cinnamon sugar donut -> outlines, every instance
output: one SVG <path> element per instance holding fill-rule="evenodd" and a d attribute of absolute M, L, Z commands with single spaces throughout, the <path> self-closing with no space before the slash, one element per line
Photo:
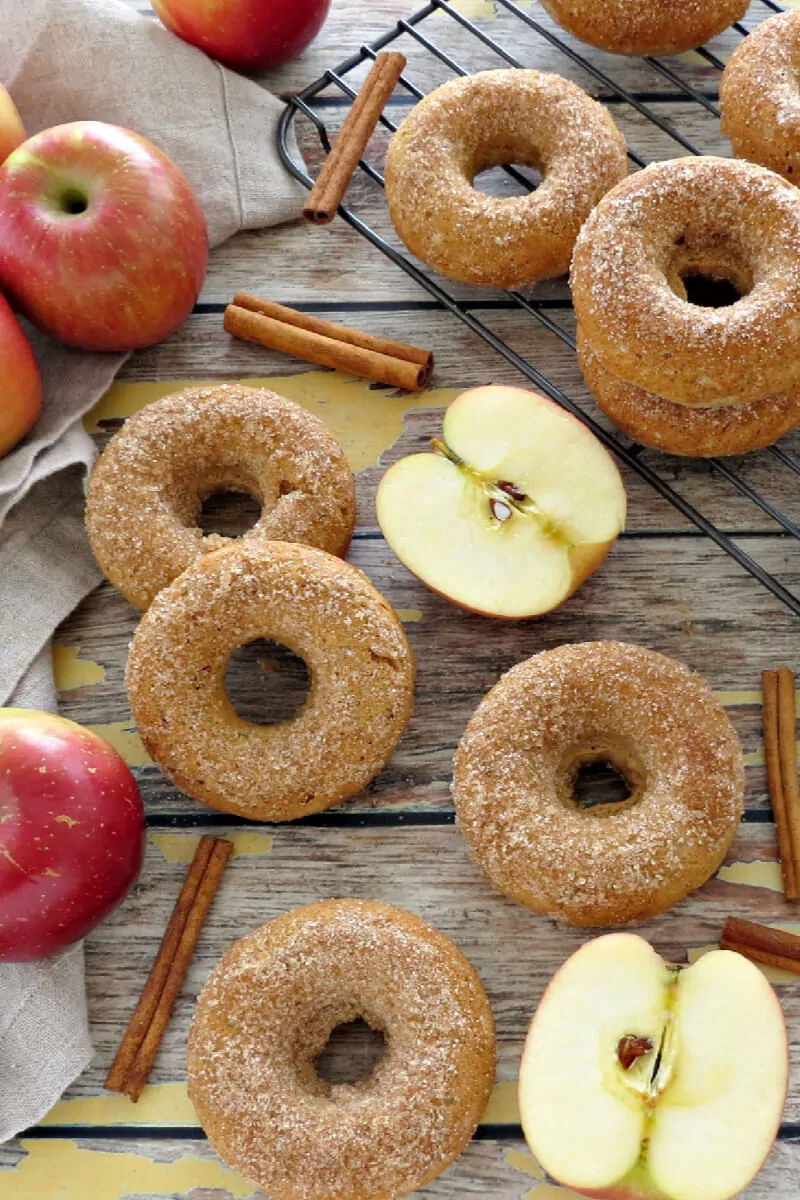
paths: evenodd
<path fill-rule="evenodd" d="M 800 388 L 749 404 L 707 408 L 689 407 L 667 400 L 621 380 L 608 369 L 601 356 L 590 346 L 579 327 L 577 340 L 578 358 L 585 380 L 599 407 L 628 436 L 638 443 L 677 455 L 696 457 L 707 457 L 743 454 L 772 444 L 800 423 Z"/>
<path fill-rule="evenodd" d="M 707 684 L 686 667 L 658 653 L 634 645 L 607 641 L 562 646 L 539 654 L 509 670 L 485 697 L 470 721 L 456 756 L 453 788 L 459 825 L 482 870 L 497 889 L 532 910 L 583 927 L 621 924 L 661 914 L 706 881 L 724 859 L 743 813 L 744 769 L 742 752 L 732 725 Z M 574 780 L 581 764 L 607 761 L 625 778 L 632 795 L 624 802 L 579 809 L 573 797 Z"/>
<path fill-rule="evenodd" d="M 626 142 L 606 110 L 572 82 L 555 75 L 519 69 L 482 72 L 448 82 L 418 103 L 391 139 L 386 165 L 386 193 L 393 225 L 410 251 L 443 275 L 459 282 L 505 288 L 519 287 L 566 273 L 577 233 L 595 203 L 627 173 Z M 543 180 L 531 195 L 503 199 L 483 194 L 474 187 L 474 177 L 489 168 L 515 162 L 539 169 Z"/>
<path fill-rule="evenodd" d="M 486 995 L 475 969 L 447 938 L 414 915 L 384 904 L 359 900 L 329 900 L 292 911 L 235 943 L 225 954 L 200 995 L 188 1045 L 188 1092 L 209 1139 L 223 1160 L 276 1200 L 389 1200 L 415 1191 L 440 1174 L 464 1150 L 483 1113 L 494 1081 L 495 1055 L 494 1023 Z M 335 1026 L 360 1018 L 385 1035 L 385 1055 L 368 1079 L 354 1084 L 331 1084 L 320 1079 L 314 1067 Z"/>
<path fill-rule="evenodd" d="M 720 104 L 722 116 L 722 132 L 730 137 L 736 155 L 767 167 L 800 185 L 800 12 L 792 11 L 771 17 L 750 34 L 731 57 L 724 71 L 720 88 Z"/>
<path fill-rule="evenodd" d="M 614 53 L 628 55 L 669 55 L 692 49 L 725 30 L 747 12 L 751 0 L 541 0 L 543 6 L 558 23 L 580 40 Z"/>
<path fill-rule="evenodd" d="M 266 389 L 230 384 L 190 388 L 164 397 L 131 416 L 111 440 L 92 472 L 86 510 L 87 530 L 97 561 L 110 581 L 136 606 L 145 610 L 156 594 L 203 554 L 229 544 L 230 539 L 217 534 L 204 534 L 197 524 L 203 499 L 221 490 L 250 493 L 262 506 L 261 517 L 243 537 L 303 542 L 338 555 L 346 553 L 355 523 L 354 480 L 341 447 L 318 419 L 293 402 Z"/>
<path fill-rule="evenodd" d="M 574 305 L 583 333 L 611 371 L 625 381 L 666 399 L 697 407 L 751 402 L 794 389 L 800 382 L 800 192 L 775 174 L 753 164 L 714 157 L 690 157 L 653 164 L 617 186 L 599 204 L 582 229 L 574 251 L 571 278 Z M 695 274 L 731 282 L 741 296 L 734 304 L 719 308 L 702 307 L 687 301 L 684 280 Z"/>
<path fill-rule="evenodd" d="M 414 679 L 413 657 L 397 615 L 360 570 L 325 552 L 299 544 L 242 539 L 230 547 L 204 556 L 155 597 L 134 635 L 127 667 L 127 682 L 134 718 L 147 751 L 179 788 L 212 807 L 262 821 L 284 821 L 324 810 L 361 790 L 389 760 L 411 714 Z M 235 648 L 260 638 L 278 641 L 306 661 L 312 680 L 307 702 L 294 719 L 270 725 L 255 725 L 236 714 L 224 687 L 228 661 Z"/>

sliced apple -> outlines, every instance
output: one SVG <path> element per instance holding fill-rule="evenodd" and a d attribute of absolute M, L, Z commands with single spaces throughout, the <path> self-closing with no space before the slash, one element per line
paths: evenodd
<path fill-rule="evenodd" d="M 728 1200 L 747 1186 L 765 1161 L 778 1131 L 788 1086 L 788 1042 L 783 1016 L 774 991 L 756 966 L 730 951 L 713 951 L 685 969 L 667 964 L 646 941 L 631 933 L 616 933 L 597 938 L 579 949 L 554 976 L 531 1023 L 520 1069 L 519 1101 L 524 1134 L 533 1153 L 551 1177 L 585 1195 L 623 1200 Z"/>
<path fill-rule="evenodd" d="M 393 465 L 385 474 L 376 493 L 377 517 L 385 538 L 402 563 L 432 589 L 468 610 L 497 617 L 518 618 L 540 615 L 562 603 L 598 566 L 625 525 L 626 497 L 620 474 L 610 454 L 581 422 L 537 392 L 511 387 L 487 386 L 466 391 L 453 402 L 445 414 L 442 441 L 433 442 L 435 453 L 412 455 Z"/>

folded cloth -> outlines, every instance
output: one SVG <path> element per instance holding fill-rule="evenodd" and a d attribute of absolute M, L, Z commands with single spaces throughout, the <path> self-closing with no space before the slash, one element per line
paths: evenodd
<path fill-rule="evenodd" d="M 281 166 L 274 143 L 281 104 L 260 86 L 227 70 L 172 35 L 158 21 L 139 15 L 119 0 L 0 0 L 0 81 L 10 90 L 29 134 L 58 123 L 89 118 L 126 126 L 149 138 L 178 164 L 195 188 L 204 209 L 212 247 L 239 230 L 280 223 L 300 215 L 303 193 Z M 101 579 L 82 527 L 82 480 L 95 452 L 80 420 L 110 384 L 126 356 L 83 354 L 56 344 L 38 331 L 29 331 L 43 376 L 45 397 L 42 416 L 26 439 L 0 461 L 0 704 L 55 709 L 48 643 L 54 629 Z M 0 1143 L 40 1119 L 90 1059 L 81 947 L 40 964 L 0 965 Z"/>

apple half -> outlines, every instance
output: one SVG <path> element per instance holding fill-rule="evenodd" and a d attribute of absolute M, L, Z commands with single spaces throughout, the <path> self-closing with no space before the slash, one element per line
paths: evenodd
<path fill-rule="evenodd" d="M 410 455 L 390 467 L 379 484 L 376 499 L 377 518 L 387 542 L 403 564 L 433 590 L 467 610 L 503 618 L 526 618 L 546 613 L 563 602 L 596 569 L 625 525 L 626 495 L 617 465 L 594 435 L 576 418 L 535 391 L 505 386 L 484 386 L 464 392 L 446 409 L 442 441 L 433 441 L 435 452 Z"/>
<path fill-rule="evenodd" d="M 766 1160 L 778 1132 L 788 1087 L 788 1039 L 781 1009 L 774 991 L 758 968 L 737 953 L 714 950 L 686 968 L 667 964 L 644 939 L 629 933 L 614 933 L 587 942 L 558 970 L 542 999 L 527 1035 L 520 1072 L 519 1101 L 524 1134 L 534 1155 L 552 1178 L 584 1195 L 632 1200 L 728 1200 L 746 1187 Z"/>

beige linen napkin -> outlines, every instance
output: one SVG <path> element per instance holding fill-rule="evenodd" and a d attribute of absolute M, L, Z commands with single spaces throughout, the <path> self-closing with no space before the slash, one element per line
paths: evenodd
<path fill-rule="evenodd" d="M 141 16 L 116 0 L 0 0 L 0 80 L 11 92 L 29 133 L 70 120 L 96 119 L 126 126 L 150 138 L 182 168 L 201 198 L 213 247 L 240 229 L 274 224 L 297 217 L 302 206 L 301 190 L 281 167 L 274 144 L 280 103 L 253 82 L 224 69 L 165 30 L 158 21 Z M 82 479 L 93 458 L 93 446 L 80 421 L 112 381 L 125 356 L 78 354 L 33 331 L 32 338 L 45 383 L 44 413 L 30 435 L 0 462 L 0 704 L 56 709 L 48 647 L 53 630 L 101 579 L 82 529 Z M 82 947 L 77 947 L 40 965 L 0 965 L 0 1143 L 40 1119 L 91 1058 L 84 993 Z"/>

